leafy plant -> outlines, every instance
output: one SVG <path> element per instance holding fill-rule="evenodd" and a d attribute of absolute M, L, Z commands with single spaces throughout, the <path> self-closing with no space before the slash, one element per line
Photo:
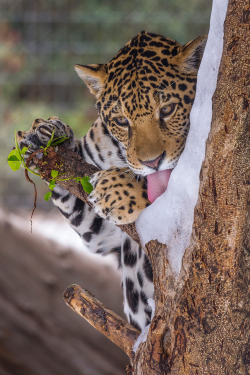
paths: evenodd
<path fill-rule="evenodd" d="M 51 176 L 52 178 L 48 186 L 50 190 L 50 191 L 45 194 L 44 198 L 47 202 L 48 201 L 50 200 L 52 196 L 52 192 L 54 189 L 56 185 L 56 181 L 65 181 L 71 179 L 73 179 L 82 184 L 83 190 L 89 194 L 93 191 L 93 187 L 91 183 L 89 182 L 90 178 L 91 177 L 86 176 L 81 178 L 82 177 L 75 177 L 63 179 L 57 177 L 60 176 L 56 170 L 52 170 L 51 172 Z"/>
<path fill-rule="evenodd" d="M 44 149 L 44 154 L 47 155 L 47 150 L 50 146 L 53 147 L 54 147 L 62 143 L 70 137 L 64 136 L 58 137 L 54 139 L 54 129 L 51 136 L 51 139 L 48 141 L 46 146 L 45 147 L 41 146 L 39 147 L 43 149 Z"/>
<path fill-rule="evenodd" d="M 89 194 L 93 191 L 93 187 L 91 183 L 89 182 L 90 178 L 91 177 L 86 176 L 81 178 L 77 177 L 76 180 L 78 182 L 80 182 L 83 188 L 83 190 Z"/>
<path fill-rule="evenodd" d="M 30 169 L 25 162 L 24 156 L 28 149 L 28 147 L 25 147 L 21 150 L 19 147 L 17 140 L 16 131 L 15 134 L 15 149 L 10 152 L 7 160 L 10 167 L 13 171 L 17 171 L 22 167 L 31 173 L 39 176 L 39 174 Z M 51 170 L 51 179 L 48 186 L 50 190 L 44 195 L 44 200 L 49 201 L 52 196 L 52 191 L 54 190 L 57 181 L 64 181 L 68 180 L 73 179 L 81 183 L 84 191 L 88 193 L 92 193 L 93 187 L 89 181 L 90 177 L 87 176 L 83 177 L 72 177 L 64 179 L 59 178 L 60 174 L 57 170 Z M 47 143 L 46 147 L 40 146 L 44 151 L 44 154 L 47 155 L 47 149 L 50 147 L 54 147 L 62 143 L 69 138 L 65 136 L 54 138 L 54 130 L 52 131 L 51 139 Z"/>
<path fill-rule="evenodd" d="M 16 148 L 9 153 L 8 158 L 7 160 L 10 167 L 13 171 L 15 171 L 19 170 L 21 166 L 33 174 L 38 175 L 40 175 L 39 174 L 31 170 L 26 164 L 24 158 L 24 156 L 27 151 L 29 147 L 25 147 L 21 150 L 19 147 L 17 140 L 16 131 L 15 132 L 15 146 Z"/>

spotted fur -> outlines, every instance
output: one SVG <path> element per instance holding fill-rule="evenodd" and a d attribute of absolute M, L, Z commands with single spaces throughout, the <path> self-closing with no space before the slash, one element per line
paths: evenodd
<path fill-rule="evenodd" d="M 130 199 L 130 203 L 135 201 L 136 205 L 132 208 L 127 199 L 118 189 L 114 189 L 113 179 L 117 176 L 117 181 L 125 187 L 135 176 L 145 176 L 158 170 L 173 169 L 176 165 L 184 147 L 189 128 L 189 115 L 195 95 L 197 73 L 207 37 L 200 37 L 182 46 L 177 42 L 159 35 L 142 32 L 125 45 L 109 63 L 83 66 L 76 64 L 76 71 L 86 84 L 97 99 L 96 103 L 100 118 L 107 131 L 115 142 L 122 146 L 121 160 L 125 161 L 129 170 L 134 173 L 125 175 L 118 168 L 114 169 L 108 184 L 103 183 L 107 178 L 105 170 L 92 179 L 96 187 L 90 197 L 91 202 L 95 204 L 96 212 L 104 218 L 110 219 L 117 224 L 123 224 L 135 221 L 140 213 L 149 203 L 144 189 L 141 193 L 142 182 L 132 180 L 134 199 Z M 94 127 L 91 131 L 93 139 L 99 140 Z M 120 202 L 129 203 L 125 205 Z M 122 206 L 127 208 L 122 210 Z"/>
<path fill-rule="evenodd" d="M 29 145 L 29 153 L 48 142 L 54 129 L 55 136 L 66 134 L 69 138 L 66 144 L 88 162 L 97 166 L 100 170 L 91 179 L 94 189 L 89 198 L 94 204 L 95 212 L 86 204 L 59 186 L 53 191 L 53 201 L 69 222 L 72 227 L 81 237 L 86 246 L 93 252 L 103 254 L 115 253 L 122 272 L 122 282 L 124 294 L 124 309 L 130 323 L 139 329 L 143 328 L 150 322 L 152 312 L 147 300 L 153 297 L 153 276 L 151 264 L 143 250 L 130 238 L 112 223 L 127 223 L 135 221 L 140 213 L 149 203 L 147 196 L 145 176 L 158 170 L 174 168 L 184 147 L 189 127 L 189 115 L 195 94 L 196 75 L 202 55 L 206 38 L 201 37 L 183 46 L 175 41 L 153 34 L 142 32 L 125 45 L 109 63 L 100 65 L 95 64 L 86 66 L 77 65 L 75 69 L 97 99 L 98 118 L 92 126 L 85 137 L 80 140 L 75 140 L 72 130 L 57 118 L 52 118 L 48 120 L 36 119 L 30 132 L 18 132 L 20 148 Z"/>

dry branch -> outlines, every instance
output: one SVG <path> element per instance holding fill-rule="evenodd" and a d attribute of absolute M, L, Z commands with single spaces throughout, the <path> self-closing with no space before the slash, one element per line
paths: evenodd
<path fill-rule="evenodd" d="M 131 358 L 132 354 L 132 348 L 136 339 L 139 337 L 140 332 L 115 313 L 106 307 L 86 290 L 77 285 L 72 285 L 67 288 L 64 293 L 64 299 L 67 305 L 91 324 L 95 328 L 103 334 L 119 347 Z"/>
<path fill-rule="evenodd" d="M 33 162 L 39 169 L 40 177 L 46 181 L 51 181 L 51 171 L 56 170 L 63 175 L 59 178 L 64 179 L 71 178 L 66 181 L 57 180 L 57 184 L 59 185 L 91 206 L 91 204 L 88 200 L 88 194 L 83 189 L 80 183 L 73 179 L 71 177 L 79 177 L 90 176 L 99 170 L 97 167 L 84 161 L 80 156 L 63 146 L 59 146 L 55 148 L 49 147 L 47 150 L 46 154 L 40 149 L 31 155 L 28 162 Z M 140 241 L 134 223 L 130 224 L 122 225 L 119 227 L 124 231 L 140 245 Z"/>

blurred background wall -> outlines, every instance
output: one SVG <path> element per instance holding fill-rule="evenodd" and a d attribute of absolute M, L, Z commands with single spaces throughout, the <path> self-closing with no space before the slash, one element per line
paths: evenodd
<path fill-rule="evenodd" d="M 32 207 L 33 202 L 30 196 L 33 192 L 32 187 L 26 183 L 22 172 L 13 172 L 7 167 L 6 156 L 14 144 L 13 137 L 15 130 L 28 130 L 34 118 L 40 117 L 47 118 L 54 114 L 72 126 L 78 137 L 83 136 L 96 116 L 94 99 L 74 72 L 74 64 L 102 63 L 107 61 L 130 39 L 143 29 L 164 35 L 184 43 L 199 35 L 208 33 L 211 0 L 48 0 L 0 0 L 0 124 L 1 128 L 0 139 L 0 166 L 1 170 L 0 191 L 0 205 L 11 211 L 21 208 Z M 45 203 L 41 197 L 39 204 L 40 209 L 51 209 L 51 205 Z"/>

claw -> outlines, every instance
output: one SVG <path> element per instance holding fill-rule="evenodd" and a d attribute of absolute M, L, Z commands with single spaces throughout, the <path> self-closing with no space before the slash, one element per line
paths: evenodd
<path fill-rule="evenodd" d="M 39 127 L 39 131 L 43 134 L 48 136 L 51 137 L 52 133 L 51 129 L 47 126 L 46 125 L 42 125 Z"/>

